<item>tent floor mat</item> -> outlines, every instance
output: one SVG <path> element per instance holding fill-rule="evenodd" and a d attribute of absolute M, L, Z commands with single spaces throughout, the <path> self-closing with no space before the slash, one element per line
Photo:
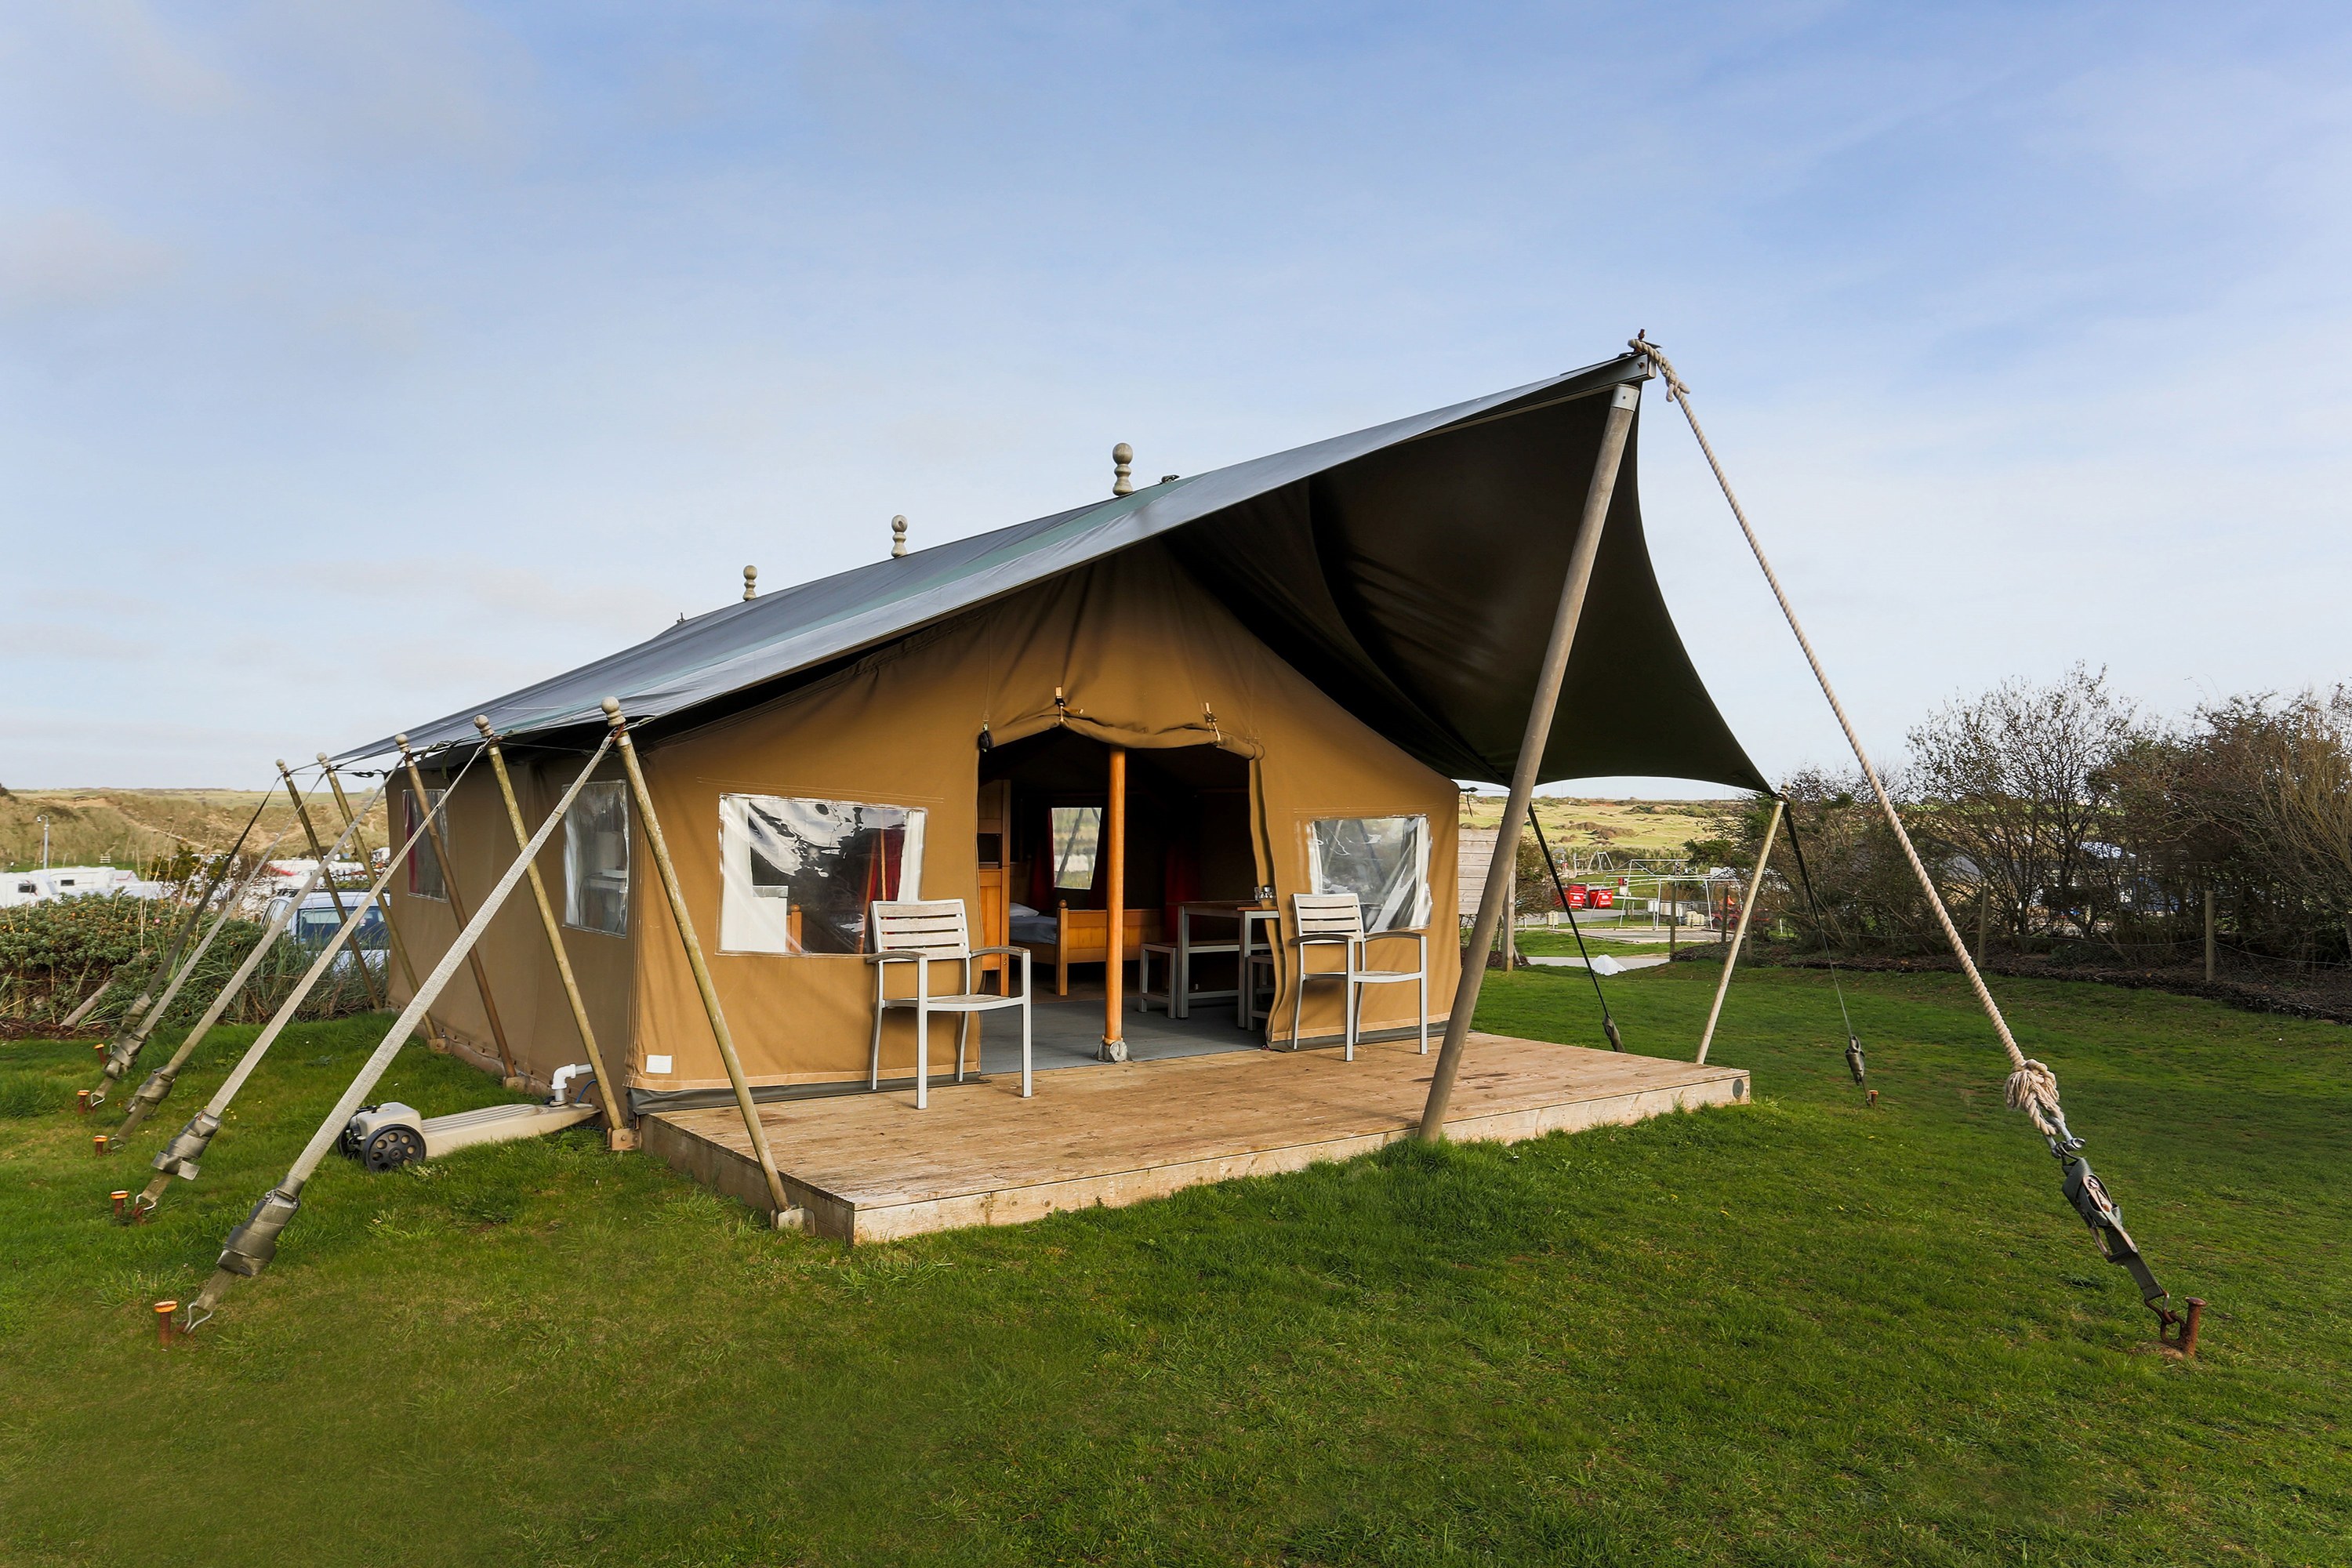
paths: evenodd
<path fill-rule="evenodd" d="M 1300 1169 L 1318 1161 L 1349 1158 L 1411 1135 L 1423 1106 L 1436 1054 L 1420 1055 L 1410 1043 L 1361 1046 L 1352 1064 L 1337 1050 L 1249 1051 L 1069 1068 L 1038 1076 L 1034 1098 L 1021 1100 L 1017 1072 L 945 1091 L 936 1079 L 929 1109 L 917 1111 L 909 1089 L 761 1106 L 759 1112 L 785 1186 L 815 1233 L 851 1242 L 886 1241 L 943 1229 L 1026 1222 L 1057 1211 L 1138 1203 L 1199 1184 Z M 1455 1091 L 1448 1137 L 1507 1142 L 1748 1100 L 1747 1071 L 1473 1032 Z M 772 1205 L 739 1112 L 731 1107 L 653 1113 L 641 1123 L 645 1148 L 698 1182 L 764 1210 Z"/>

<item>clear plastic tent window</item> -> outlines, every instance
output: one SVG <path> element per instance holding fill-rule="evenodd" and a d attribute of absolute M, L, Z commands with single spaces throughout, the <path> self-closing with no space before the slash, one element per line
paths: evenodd
<path fill-rule="evenodd" d="M 1352 891 L 1363 907 L 1366 931 L 1419 929 L 1426 924 L 1432 911 L 1428 886 L 1429 831 L 1424 816 L 1319 819 L 1313 822 L 1312 892 Z"/>
<path fill-rule="evenodd" d="M 565 923 L 573 929 L 625 936 L 628 928 L 629 840 L 626 787 L 621 781 L 590 783 L 581 787 L 564 822 Z"/>
<path fill-rule="evenodd" d="M 919 898 L 925 813 L 919 809 L 849 802 L 729 794 L 720 797 L 722 889 L 719 946 L 728 952 L 792 954 L 860 953 L 866 951 L 867 908 L 874 900 Z"/>
<path fill-rule="evenodd" d="M 417 837 L 409 854 L 407 883 L 410 893 L 446 901 L 446 894 L 442 868 L 430 832 Z M 405 804 L 404 837 L 415 835 L 424 826 L 426 812 L 438 809 L 446 794 L 445 790 L 428 789 L 421 805 L 413 789 L 403 795 Z M 446 838 L 450 829 L 446 813 L 437 825 Z"/>
<path fill-rule="evenodd" d="M 1050 845 L 1054 868 L 1054 886 L 1058 889 L 1085 889 L 1093 887 L 1100 845 L 1103 808 L 1096 805 L 1055 806 L 1050 809 Z"/>

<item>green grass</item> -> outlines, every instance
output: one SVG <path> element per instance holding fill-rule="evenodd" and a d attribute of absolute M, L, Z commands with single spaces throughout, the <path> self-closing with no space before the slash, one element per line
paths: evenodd
<path fill-rule="evenodd" d="M 369 1019 L 290 1032 L 194 1184 L 177 1184 L 154 1226 L 115 1229 L 104 1209 L 250 1036 L 226 1030 L 138 1151 L 101 1164 L 66 1103 L 89 1073 L 87 1047 L 0 1046 L 0 1563 L 2300 1563 L 2351 1562 L 2352 1082 L 2346 1032 L 2164 995 L 2051 983 L 2004 986 L 2021 1039 L 2058 1068 L 2070 1112 L 2166 1280 L 2210 1300 L 2204 1357 L 2186 1365 L 2149 1353 L 2149 1317 L 2058 1197 L 2052 1161 L 2000 1099 L 2000 1061 L 1954 976 L 1848 977 L 1884 1101 L 1865 1110 L 1845 1076 L 1825 976 L 1761 970 L 1736 987 L 1716 1056 L 1755 1069 L 1756 1104 L 1511 1147 L 1414 1148 L 1138 1206 L 860 1250 L 757 1229 L 744 1210 L 581 1134 L 488 1149 L 385 1177 L 331 1161 L 267 1277 L 242 1286 L 193 1345 L 158 1352 L 147 1304 L 198 1284 L 224 1232 L 280 1171 L 373 1040 Z M 1608 983 L 1633 1047 L 1678 1055 L 1696 1036 L 1713 968 L 1682 964 Z M 1496 975 L 1480 1018 L 1487 1028 L 1585 1043 L 1596 1037 L 1584 974 Z M 385 1090 L 437 1113 L 499 1098 L 485 1079 L 417 1050 Z"/>

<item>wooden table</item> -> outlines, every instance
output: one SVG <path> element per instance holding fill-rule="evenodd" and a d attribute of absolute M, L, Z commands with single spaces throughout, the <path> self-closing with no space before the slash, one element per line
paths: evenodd
<path fill-rule="evenodd" d="M 1192 922 L 1195 917 L 1239 921 L 1241 910 L 1251 906 L 1249 900 L 1194 900 L 1178 904 L 1169 1007 L 1172 1017 L 1187 1018 L 1192 1000 L 1218 1001 L 1240 995 L 1238 978 L 1236 989 L 1196 992 L 1191 988 L 1192 954 L 1196 952 L 1239 953 L 1239 942 L 1196 944 L 1192 938 Z"/>

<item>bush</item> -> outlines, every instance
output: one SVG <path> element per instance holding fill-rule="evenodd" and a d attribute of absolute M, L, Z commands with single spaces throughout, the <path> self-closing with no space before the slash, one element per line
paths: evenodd
<path fill-rule="evenodd" d="M 114 893 L 0 910 L 0 1016 L 32 1022 L 55 1021 L 72 1010 L 93 984 L 104 983 L 110 974 L 131 982 L 166 942 L 181 912 L 178 906 Z"/>

